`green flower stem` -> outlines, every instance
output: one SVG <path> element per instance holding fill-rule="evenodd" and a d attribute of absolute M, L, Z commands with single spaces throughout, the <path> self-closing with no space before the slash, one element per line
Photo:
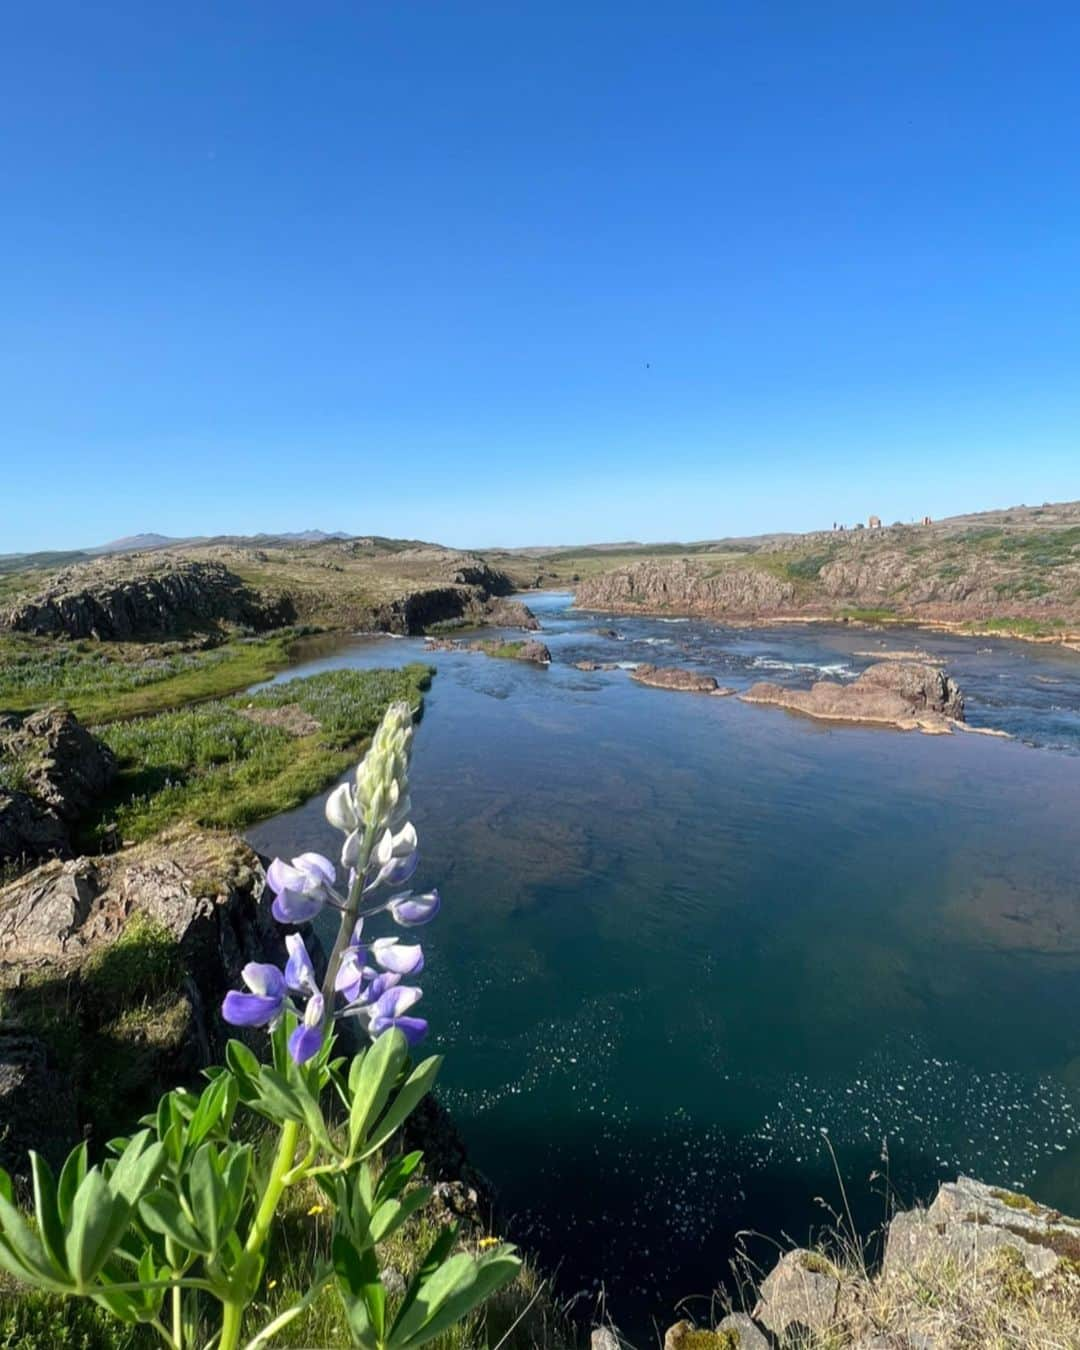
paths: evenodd
<path fill-rule="evenodd" d="M 361 906 L 364 880 L 375 840 L 376 822 L 371 820 L 366 826 L 355 868 L 356 879 L 349 893 L 347 906 L 342 912 L 337 936 L 328 963 L 322 994 L 327 1011 L 332 1010 L 335 993 L 335 983 L 342 956 L 349 943 Z M 324 1038 L 333 1022 L 328 1016 L 325 1023 Z"/>
<path fill-rule="evenodd" d="M 177 1350 L 182 1350 L 183 1341 L 182 1291 L 178 1284 L 173 1286 L 171 1293 L 172 1325 L 172 1341 Z M 182 1275 L 183 1271 L 177 1268 L 177 1254 L 175 1244 L 172 1239 L 167 1237 L 165 1243 L 166 1257 L 173 1275 L 178 1278 Z"/>
<path fill-rule="evenodd" d="M 293 1164 L 300 1135 L 300 1125 L 294 1121 L 287 1121 L 283 1124 L 277 1151 L 269 1178 L 246 1241 L 244 1251 L 248 1257 L 257 1257 L 266 1241 L 282 1194 L 287 1183 L 286 1178 Z M 242 1319 L 246 1304 L 243 1300 L 224 1300 L 223 1305 L 223 1318 L 218 1350 L 235 1350 L 239 1343 Z"/>

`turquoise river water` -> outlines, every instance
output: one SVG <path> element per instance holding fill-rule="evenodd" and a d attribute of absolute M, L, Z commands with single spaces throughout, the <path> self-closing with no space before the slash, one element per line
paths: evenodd
<path fill-rule="evenodd" d="M 723 1277 L 740 1229 L 803 1240 L 828 1219 L 816 1197 L 840 1205 L 832 1145 L 860 1226 L 881 1223 L 883 1172 L 902 1201 L 931 1194 L 936 1182 L 964 1170 L 1080 1212 L 1080 655 L 1017 643 L 803 625 L 741 631 L 709 623 L 574 612 L 566 594 L 529 596 L 554 659 L 548 668 L 454 652 L 430 657 L 438 669 L 417 736 L 413 796 L 423 859 L 420 882 L 443 890 L 444 911 L 426 933 L 425 1007 L 433 1046 L 448 1056 L 438 1092 L 459 1123 L 475 1163 L 494 1180 L 512 1233 L 558 1270 L 563 1293 L 600 1291 L 624 1324 L 665 1316 L 680 1297 L 706 1295 Z M 623 669 L 585 674 L 579 659 L 690 665 L 740 689 L 761 677 L 804 684 L 822 673 L 851 679 L 883 650 L 917 647 L 940 654 L 968 697 L 969 722 L 1006 731 L 1014 738 L 940 737 L 818 724 L 777 709 L 636 686 Z M 322 799 L 250 831 L 261 852 L 334 851 L 340 838 L 322 820 Z M 427 659 L 421 639 L 359 638 L 282 676 Z"/>

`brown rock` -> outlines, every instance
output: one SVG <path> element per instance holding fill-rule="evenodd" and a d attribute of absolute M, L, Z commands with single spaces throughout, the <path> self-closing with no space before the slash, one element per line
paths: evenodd
<path fill-rule="evenodd" d="M 809 690 L 789 688 L 769 682 L 758 682 L 742 696 L 746 702 L 771 704 L 821 719 L 883 725 L 935 732 L 948 732 L 952 723 L 963 721 L 963 697 L 954 682 L 939 668 L 927 665 L 892 662 L 872 666 L 854 682 L 818 681 Z"/>
<path fill-rule="evenodd" d="M 582 580 L 577 588 L 576 603 L 581 608 L 628 612 L 670 611 L 686 614 L 762 613 L 781 610 L 795 601 L 795 586 L 766 570 L 733 565 L 720 568 L 680 559 L 673 561 L 644 560 L 629 566 Z"/>
<path fill-rule="evenodd" d="M 631 671 L 631 678 L 638 682 L 652 687 L 699 693 L 719 693 L 719 687 L 715 678 L 709 675 L 677 667 L 659 667 L 644 662 Z"/>
<path fill-rule="evenodd" d="M 754 1318 L 777 1336 L 796 1335 L 823 1335 L 835 1324 L 840 1287 L 840 1282 L 829 1263 L 815 1253 L 797 1249 L 785 1254 L 761 1286 L 759 1303 L 754 1312 Z"/>
<path fill-rule="evenodd" d="M 242 841 L 183 827 L 123 853 L 100 858 L 47 863 L 0 890 L 0 988 L 6 1040 L 0 1043 L 0 1119 L 13 1128 L 0 1132 L 0 1164 L 18 1176 L 26 1173 L 25 1140 L 44 1135 L 52 1163 L 87 1129 L 97 1137 L 129 1126 L 167 1087 L 198 1081 L 199 1069 L 220 1058 L 228 1035 L 220 1017 L 220 1002 L 247 961 L 282 958 L 281 936 L 260 899 L 264 886 L 261 862 Z M 26 1116 L 30 1104 L 48 1100 L 60 1080 L 73 1105 L 53 1132 Z"/>
<path fill-rule="evenodd" d="M 963 1176 L 954 1183 L 943 1184 L 929 1209 L 899 1213 L 890 1224 L 883 1267 L 886 1277 L 930 1261 L 951 1260 L 965 1266 L 985 1259 L 1001 1247 L 1010 1247 L 1018 1253 L 1031 1275 L 1040 1279 L 1054 1273 L 1063 1258 L 1073 1262 L 1080 1258 L 1080 1228 L 1057 1211 L 1039 1204 L 1024 1195 L 996 1188 Z"/>

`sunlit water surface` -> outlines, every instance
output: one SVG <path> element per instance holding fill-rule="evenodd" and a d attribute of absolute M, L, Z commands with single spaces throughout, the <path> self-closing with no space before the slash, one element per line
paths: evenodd
<path fill-rule="evenodd" d="M 615 1314 L 631 1326 L 722 1280 L 738 1229 L 802 1238 L 828 1218 L 815 1198 L 840 1200 L 826 1139 L 836 1153 L 860 1224 L 881 1222 L 879 1170 L 906 1201 L 963 1170 L 1080 1212 L 1080 655 L 1016 643 L 815 626 L 739 631 L 708 623 L 582 614 L 552 593 L 530 598 L 554 657 L 549 669 L 470 654 L 442 654 L 416 743 L 413 796 L 423 855 L 422 883 L 441 887 L 445 910 L 426 934 L 425 1009 L 446 1062 L 440 1086 L 479 1167 L 494 1180 L 514 1234 L 559 1270 L 563 1292 L 604 1288 Z M 832 727 L 730 699 L 672 693 L 634 685 L 625 670 L 584 674 L 573 663 L 584 659 L 693 665 L 740 689 L 761 677 L 804 684 L 823 673 L 851 679 L 884 649 L 938 652 L 967 695 L 970 723 L 1010 731 L 1013 740 Z M 334 851 L 340 838 L 323 821 L 321 799 L 250 832 L 262 852 Z M 421 640 L 362 638 L 285 674 L 426 660 Z"/>

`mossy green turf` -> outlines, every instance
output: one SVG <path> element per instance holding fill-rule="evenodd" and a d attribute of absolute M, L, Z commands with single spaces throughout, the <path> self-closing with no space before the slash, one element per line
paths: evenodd
<path fill-rule="evenodd" d="M 207 650 L 156 649 L 137 644 L 71 641 L 15 636 L 0 637 L 0 712 L 22 713 L 51 703 L 66 706 L 85 723 L 104 723 L 180 707 L 193 702 L 223 696 L 268 678 L 289 664 L 291 647 L 300 634 L 288 630 L 261 638 L 236 638 Z"/>
<path fill-rule="evenodd" d="M 431 666 L 414 664 L 399 670 L 338 670 L 272 685 L 259 692 L 96 728 L 95 733 L 116 753 L 118 768 L 116 779 L 88 825 L 89 843 L 115 826 L 123 840 L 140 841 L 181 820 L 213 828 L 236 829 L 300 805 L 323 789 L 355 761 L 365 740 L 373 733 L 389 702 L 400 698 L 418 707 L 432 676 Z M 243 714 L 250 708 L 271 709 L 294 704 L 320 724 L 317 731 L 297 737 L 280 726 L 262 725 Z"/>

